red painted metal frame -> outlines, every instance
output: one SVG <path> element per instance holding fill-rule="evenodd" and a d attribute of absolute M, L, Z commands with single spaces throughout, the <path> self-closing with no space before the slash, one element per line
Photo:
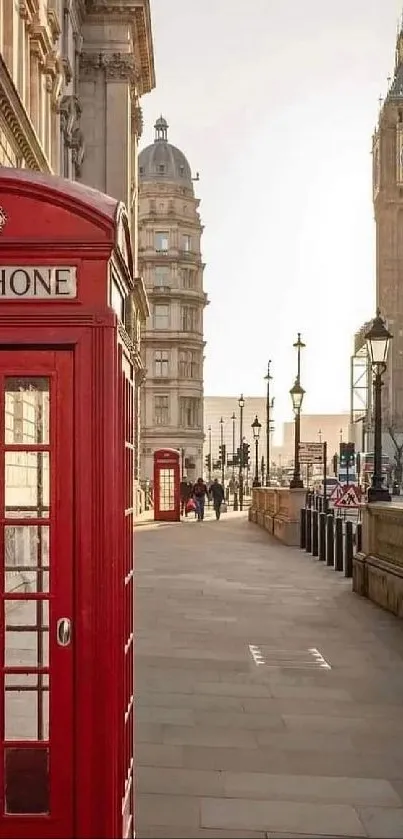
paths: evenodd
<path fill-rule="evenodd" d="M 50 815 L 3 815 L 0 819 L 0 836 L 20 839 L 29 824 L 29 835 L 38 839 L 57 836 L 68 829 L 72 836 L 73 814 L 71 806 L 65 804 L 74 798 L 73 780 L 73 645 L 65 648 L 58 647 L 56 640 L 56 625 L 58 618 L 72 615 L 73 501 L 72 466 L 73 442 L 72 424 L 73 406 L 72 379 L 72 354 L 67 350 L 63 352 L 0 349 L 0 468 L 3 476 L 5 451 L 49 451 L 50 463 L 50 510 L 47 518 L 1 518 L 1 554 L 5 558 L 4 531 L 5 526 L 50 526 L 50 592 L 45 594 L 24 593 L 1 596 L 1 615 L 0 654 L 3 655 L 5 633 L 4 600 L 49 600 L 49 667 L 39 669 L 50 674 L 50 741 L 6 741 L 9 748 L 49 748 L 50 760 Z M 50 439 L 48 445 L 26 444 L 9 444 L 4 442 L 4 419 L 5 415 L 4 376 L 43 376 L 50 379 Z M 4 758 L 0 763 L 0 807 L 4 813 Z M 19 673 L 38 672 L 36 668 L 21 667 L 7 667 L 8 672 Z M 0 721 L 4 720 L 4 690 L 1 678 L 0 693 Z M 5 509 L 4 480 L 0 480 L 0 512 Z M 51 772 L 56 760 L 60 764 L 57 772 Z M 2 566 L 1 592 L 4 585 L 4 570 Z M 2 727 L 0 740 L 4 743 L 4 732 Z"/>
<path fill-rule="evenodd" d="M 154 519 L 157 521 L 180 521 L 180 455 L 178 451 L 174 449 L 161 449 L 154 452 Z M 172 509 L 166 510 L 161 509 L 160 502 L 161 480 L 161 472 L 165 469 L 172 469 L 174 474 L 174 505 Z"/>
<path fill-rule="evenodd" d="M 133 632 L 133 552 L 129 487 L 132 454 L 126 454 L 132 427 L 131 389 L 122 370 L 127 360 L 116 317 L 109 306 L 108 291 L 109 261 L 116 251 L 116 226 L 121 212 L 116 202 L 70 182 L 61 182 L 53 189 L 42 174 L 3 172 L 0 168 L 0 203 L 9 218 L 0 238 L 1 261 L 3 265 L 76 265 L 78 282 L 78 299 L 61 303 L 0 300 L 0 348 L 65 351 L 73 353 L 74 450 L 73 455 L 74 491 L 73 593 L 74 660 L 73 699 L 73 833 L 66 822 L 54 839 L 114 839 L 123 835 L 122 802 L 132 752 L 134 706 L 127 727 L 124 714 L 133 691 L 133 659 L 124 648 Z M 24 839 L 38 839 L 35 815 L 25 821 Z M 128 270 L 121 269 L 127 289 L 133 288 L 131 256 Z M 130 792 L 131 823 L 127 834 L 131 838 L 134 828 L 134 788 Z M 0 816 L 0 837 L 11 836 L 6 830 Z M 124 223 L 129 248 L 128 219 Z M 60 765 L 53 770 L 64 772 Z"/>

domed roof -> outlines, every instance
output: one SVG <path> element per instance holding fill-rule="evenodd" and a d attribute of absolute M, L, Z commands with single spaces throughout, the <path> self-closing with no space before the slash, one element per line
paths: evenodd
<path fill-rule="evenodd" d="M 184 154 L 176 147 L 169 143 L 167 139 L 168 133 L 168 125 L 166 120 L 162 116 L 155 122 L 155 136 L 154 143 L 148 146 L 139 153 L 139 175 L 140 181 L 175 181 L 179 183 L 193 188 L 191 169 L 189 164 Z"/>

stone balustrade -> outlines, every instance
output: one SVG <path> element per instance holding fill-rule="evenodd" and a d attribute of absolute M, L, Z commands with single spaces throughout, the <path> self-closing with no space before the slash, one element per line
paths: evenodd
<path fill-rule="evenodd" d="M 252 489 L 252 501 L 249 511 L 249 520 L 256 523 L 285 544 L 295 546 L 300 544 L 300 510 L 304 506 L 306 493 L 305 489 L 291 489 L 287 487 L 262 487 Z"/>
<path fill-rule="evenodd" d="M 403 504 L 379 503 L 372 503 L 363 508 L 362 549 L 353 559 L 353 590 L 358 593 L 368 598 L 399 617 L 403 617 Z"/>

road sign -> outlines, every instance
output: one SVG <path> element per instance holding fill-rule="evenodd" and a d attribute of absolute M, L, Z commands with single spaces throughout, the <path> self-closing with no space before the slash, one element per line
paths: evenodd
<path fill-rule="evenodd" d="M 301 442 L 299 445 L 299 458 L 301 464 L 323 463 L 323 443 L 307 442 Z"/>
<path fill-rule="evenodd" d="M 337 483 L 331 493 L 328 500 L 331 501 L 335 502 L 339 500 L 343 495 L 344 494 L 344 490 L 341 484 Z"/>
<path fill-rule="evenodd" d="M 356 508 L 360 506 L 360 491 L 358 487 L 354 485 L 349 485 L 351 486 L 346 487 L 344 491 L 342 496 L 335 502 L 335 507 L 350 508 Z"/>

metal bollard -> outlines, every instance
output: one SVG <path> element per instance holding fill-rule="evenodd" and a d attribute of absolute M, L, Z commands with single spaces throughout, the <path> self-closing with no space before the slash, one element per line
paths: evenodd
<path fill-rule="evenodd" d="M 358 521 L 356 528 L 356 537 L 355 535 L 356 543 L 356 552 L 360 552 L 362 549 L 362 523 Z"/>
<path fill-rule="evenodd" d="M 306 508 L 301 508 L 300 515 L 300 548 L 305 550 L 306 538 Z"/>
<path fill-rule="evenodd" d="M 319 515 L 319 560 L 325 561 L 326 557 L 326 514 L 322 511 Z"/>
<path fill-rule="evenodd" d="M 327 527 L 326 552 L 326 562 L 327 566 L 334 566 L 334 518 L 332 514 L 328 514 L 326 523 Z"/>
<path fill-rule="evenodd" d="M 319 514 L 316 508 L 312 513 L 312 556 L 318 556 L 318 520 Z"/>
<path fill-rule="evenodd" d="M 312 548 L 312 510 L 309 506 L 306 511 L 306 533 L 305 548 L 306 552 L 311 552 Z"/>
<path fill-rule="evenodd" d="M 353 523 L 350 521 L 346 521 L 345 538 L 344 570 L 344 574 L 346 578 L 352 577 L 353 565 Z"/>
<path fill-rule="evenodd" d="M 343 571 L 343 521 L 341 517 L 337 517 L 335 521 L 335 571 Z"/>

